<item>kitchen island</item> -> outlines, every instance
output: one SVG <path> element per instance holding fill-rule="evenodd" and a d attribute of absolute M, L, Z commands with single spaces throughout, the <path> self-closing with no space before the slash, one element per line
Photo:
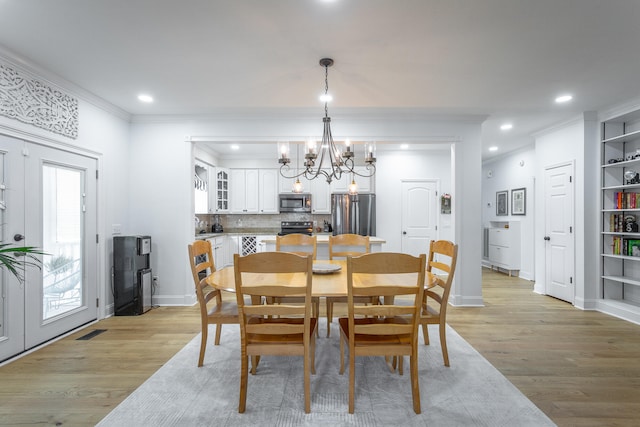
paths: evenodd
<path fill-rule="evenodd" d="M 328 245 L 330 233 L 318 233 L 317 235 L 317 259 L 321 260 L 325 260 L 329 259 L 329 254 Z M 382 245 L 387 242 L 380 237 L 370 236 L 371 252 L 382 252 Z M 268 251 L 275 251 L 276 241 L 276 236 L 269 236 L 261 239 L 260 243 L 264 244 L 265 250 Z M 340 250 L 348 251 L 351 250 L 358 250 L 358 248 L 352 248 L 346 247 Z"/>
<path fill-rule="evenodd" d="M 195 235 L 195 239 L 206 239 L 211 242 L 215 265 L 218 269 L 233 264 L 233 254 L 237 253 L 243 255 L 256 252 L 271 251 L 275 251 L 276 234 L 281 230 L 272 228 L 263 228 L 257 229 L 248 228 L 244 229 L 233 229 L 220 233 L 199 233 Z M 325 260 L 329 259 L 328 250 L 328 242 L 330 233 L 316 233 L 317 239 L 317 259 L 321 260 Z M 382 252 L 382 246 L 386 241 L 378 237 L 370 237 L 371 247 L 371 252 Z M 344 250 L 350 250 L 345 247 Z"/>

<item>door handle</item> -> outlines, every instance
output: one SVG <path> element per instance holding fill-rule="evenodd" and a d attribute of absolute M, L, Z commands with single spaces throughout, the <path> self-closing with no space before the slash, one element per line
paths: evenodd
<path fill-rule="evenodd" d="M 550 237 L 549 236 L 545 236 L 544 239 L 545 241 L 549 241 L 550 239 Z"/>
<path fill-rule="evenodd" d="M 14 237 L 14 241 L 18 242 L 22 240 L 24 240 L 24 236 L 21 234 L 15 234 Z"/>

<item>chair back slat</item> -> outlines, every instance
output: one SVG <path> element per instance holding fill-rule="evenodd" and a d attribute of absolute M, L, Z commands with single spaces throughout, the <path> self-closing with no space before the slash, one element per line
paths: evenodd
<path fill-rule="evenodd" d="M 298 255 L 304 256 L 311 254 L 314 260 L 316 259 L 317 251 L 317 236 L 311 236 L 304 234 L 295 233 L 282 236 L 276 236 L 276 252 L 284 251 L 297 254 Z"/>
<path fill-rule="evenodd" d="M 304 333 L 304 323 L 297 324 L 289 323 L 260 323 L 258 324 L 246 324 L 246 332 L 249 334 L 276 335 L 287 335 L 300 334 Z"/>
<path fill-rule="evenodd" d="M 380 335 L 384 336 L 389 335 L 411 335 L 413 330 L 413 324 L 389 323 L 382 323 L 380 324 L 371 324 L 355 325 L 354 330 L 354 334 L 371 335 Z"/>
<path fill-rule="evenodd" d="M 349 256 L 357 256 L 371 252 L 370 241 L 369 236 L 363 236 L 355 234 L 341 234 L 334 236 L 329 236 L 329 259 L 332 260 L 338 258 L 345 258 Z M 348 248 L 354 248 L 356 249 L 346 250 Z"/>
<path fill-rule="evenodd" d="M 245 314 L 256 316 L 290 316 L 292 317 L 300 315 L 304 315 L 303 306 L 297 305 L 293 305 L 277 304 L 279 305 L 269 304 L 251 305 L 245 304 L 243 308 Z"/>
<path fill-rule="evenodd" d="M 358 305 L 354 307 L 354 315 L 365 316 L 371 317 L 374 316 L 381 316 L 385 317 L 402 316 L 413 315 L 415 310 L 413 306 L 397 305 L 376 305 L 364 306 Z"/>

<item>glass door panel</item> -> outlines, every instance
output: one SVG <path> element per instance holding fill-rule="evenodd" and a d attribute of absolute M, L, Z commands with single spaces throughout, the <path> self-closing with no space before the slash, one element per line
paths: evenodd
<path fill-rule="evenodd" d="M 44 259 L 42 271 L 43 321 L 50 318 L 75 309 L 82 305 L 83 297 L 82 231 L 83 227 L 83 183 L 81 171 L 59 166 L 44 164 L 42 173 L 43 185 L 42 201 L 43 211 L 43 251 L 48 254 Z"/>

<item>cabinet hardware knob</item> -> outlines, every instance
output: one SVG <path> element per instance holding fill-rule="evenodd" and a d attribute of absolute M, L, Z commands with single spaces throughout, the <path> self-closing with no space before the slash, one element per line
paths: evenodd
<path fill-rule="evenodd" d="M 545 241 L 549 241 L 550 239 L 550 237 L 549 236 L 545 236 L 544 239 Z"/>

